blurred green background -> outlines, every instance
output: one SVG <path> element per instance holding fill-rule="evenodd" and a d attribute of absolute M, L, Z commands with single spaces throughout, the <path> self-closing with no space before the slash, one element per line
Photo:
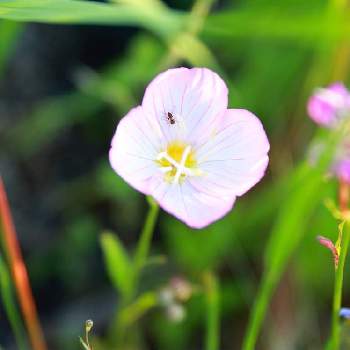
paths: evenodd
<path fill-rule="evenodd" d="M 91 318 L 95 324 L 92 337 L 96 349 L 112 349 L 114 317 L 120 301 L 120 292 L 113 267 L 106 265 L 101 245 L 101 233 L 107 230 L 113 233 L 111 242 L 105 242 L 104 249 L 118 237 L 129 253 L 133 251 L 142 228 L 147 209 L 145 198 L 127 185 L 113 172 L 108 163 L 109 144 L 119 119 L 133 106 L 139 104 L 148 82 L 160 71 L 173 66 L 206 66 L 218 72 L 229 85 L 230 108 L 247 108 L 261 118 L 271 143 L 270 164 L 266 177 L 245 196 L 239 199 L 233 211 L 222 220 L 201 231 L 191 230 L 164 212 L 160 214 L 151 248 L 152 262 L 145 267 L 141 277 L 140 292 L 159 291 L 175 276 L 180 276 L 195 286 L 200 286 L 208 273 L 216 275 L 220 288 L 220 350 L 240 349 L 260 282 L 268 280 L 273 295 L 258 344 L 257 349 L 321 349 L 328 335 L 331 313 L 333 267 L 330 253 L 314 239 L 319 233 L 336 239 L 337 224 L 323 203 L 325 198 L 336 200 L 337 185 L 334 180 L 324 180 L 322 169 L 310 170 L 304 161 L 316 128 L 306 115 L 305 104 L 313 89 L 337 80 L 347 81 L 350 61 L 350 26 L 347 1 L 302 0 L 265 0 L 179 1 L 137 0 L 112 1 L 108 4 L 66 0 L 0 0 L 0 171 L 5 183 L 42 323 L 50 349 L 81 349 L 77 336 L 82 335 L 85 320 Z M 162 306 L 153 307 L 142 315 L 132 329 L 132 349 L 190 350 L 204 349 L 207 309 L 204 292 L 198 290 L 184 305 L 186 316 L 183 321 L 172 320 Z M 0 305 L 0 344 L 5 349 L 17 349 L 4 309 Z M 345 293 L 344 304 L 350 303 L 350 297 Z M 345 276 L 345 288 L 350 284 Z"/>

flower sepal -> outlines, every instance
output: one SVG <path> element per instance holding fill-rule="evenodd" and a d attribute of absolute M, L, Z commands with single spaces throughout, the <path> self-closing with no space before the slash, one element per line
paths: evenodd
<path fill-rule="evenodd" d="M 338 267 L 339 259 L 341 252 L 342 241 L 343 229 L 345 221 L 342 221 L 338 226 L 338 236 L 337 240 L 334 245 L 334 243 L 329 238 L 322 236 L 317 236 L 317 239 L 321 245 L 325 246 L 326 248 L 330 250 L 333 256 L 334 264 L 336 270 Z"/>

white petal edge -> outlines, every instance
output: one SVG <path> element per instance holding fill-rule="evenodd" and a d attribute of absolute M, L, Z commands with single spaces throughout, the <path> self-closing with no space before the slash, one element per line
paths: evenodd
<path fill-rule="evenodd" d="M 149 121 L 145 116 L 140 106 L 131 110 L 119 123 L 111 143 L 111 147 L 109 153 L 109 159 L 112 167 L 125 181 L 138 190 L 149 195 L 149 185 L 152 180 L 156 179 L 161 180 L 162 174 L 160 174 L 159 169 L 155 161 L 160 148 L 160 144 L 159 139 L 160 135 L 157 126 L 151 125 Z"/>
<path fill-rule="evenodd" d="M 151 192 L 151 194 L 163 209 L 181 221 L 185 223 L 190 227 L 197 229 L 203 228 L 225 216 L 233 207 L 235 201 L 235 197 L 216 197 L 197 190 L 194 186 L 188 181 L 180 185 L 165 184 L 167 183 L 156 184 Z"/>
<path fill-rule="evenodd" d="M 268 156 L 269 144 L 266 134 L 260 121 L 255 115 L 248 111 L 243 109 L 228 109 L 222 116 L 221 122 L 216 132 L 212 137 L 201 144 L 196 151 L 197 158 L 200 169 L 204 172 L 204 176 L 200 177 L 196 180 L 198 186 L 205 186 L 209 192 L 225 194 L 228 193 L 238 196 L 242 195 L 263 178 L 269 160 Z"/>

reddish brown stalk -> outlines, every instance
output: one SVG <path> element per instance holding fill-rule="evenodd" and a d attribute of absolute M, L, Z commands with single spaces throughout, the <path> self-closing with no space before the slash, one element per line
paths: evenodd
<path fill-rule="evenodd" d="M 341 213 L 345 216 L 346 215 L 348 211 L 348 207 L 350 192 L 349 184 L 345 181 L 341 179 L 339 181 L 339 204 Z"/>
<path fill-rule="evenodd" d="M 14 225 L 4 185 L 0 175 L 0 216 L 4 245 L 8 255 L 8 259 L 21 309 L 26 325 L 32 347 L 35 350 L 46 350 L 47 348 L 38 316 L 25 264 L 23 260 Z"/>

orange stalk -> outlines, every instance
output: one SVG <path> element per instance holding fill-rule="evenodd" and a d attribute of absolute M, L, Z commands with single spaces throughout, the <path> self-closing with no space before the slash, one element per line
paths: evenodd
<path fill-rule="evenodd" d="M 10 267 L 17 295 L 32 347 L 35 350 L 47 350 L 47 348 L 41 326 L 39 320 L 32 292 L 27 271 L 18 241 L 5 189 L 1 176 L 0 177 L 0 218 L 4 244 L 7 252 Z"/>
<path fill-rule="evenodd" d="M 341 179 L 339 181 L 339 204 L 340 210 L 343 215 L 347 215 L 346 214 L 348 210 L 348 207 L 350 192 L 349 184 L 345 181 Z"/>

